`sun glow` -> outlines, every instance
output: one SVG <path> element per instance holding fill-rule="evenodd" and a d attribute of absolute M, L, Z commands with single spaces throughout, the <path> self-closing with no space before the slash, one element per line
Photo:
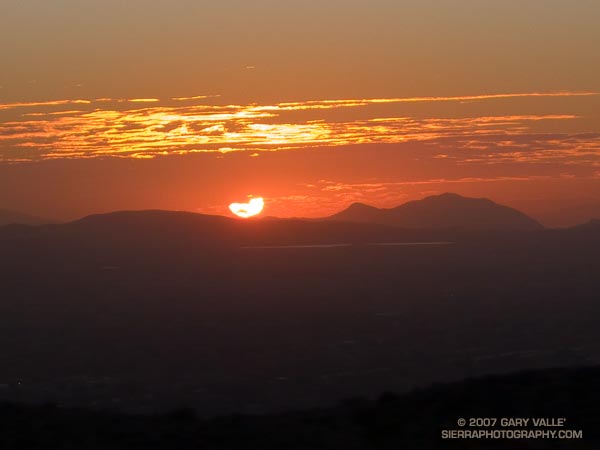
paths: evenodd
<path fill-rule="evenodd" d="M 230 211 L 238 217 L 247 218 L 255 216 L 262 212 L 264 205 L 264 199 L 259 197 L 260 198 L 251 198 L 248 203 L 233 203 L 229 205 Z"/>

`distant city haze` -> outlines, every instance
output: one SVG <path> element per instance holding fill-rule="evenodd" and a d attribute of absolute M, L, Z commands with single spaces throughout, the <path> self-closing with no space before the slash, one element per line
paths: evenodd
<path fill-rule="evenodd" d="M 572 226 L 600 215 L 600 59 L 595 57 L 600 36 L 600 3 L 595 1 L 385 1 L 331 0 L 326 2 L 273 0 L 201 2 L 188 0 L 143 2 L 139 0 L 91 2 L 26 0 L 5 2 L 0 17 L 1 60 L 0 87 L 0 209 L 63 222 L 93 213 L 134 209 L 165 209 L 231 215 L 227 205 L 252 196 L 265 198 L 264 216 L 293 217 L 321 217 L 337 213 L 356 201 L 386 209 L 430 195 L 453 192 L 470 197 L 485 197 L 520 210 L 546 226 Z"/>

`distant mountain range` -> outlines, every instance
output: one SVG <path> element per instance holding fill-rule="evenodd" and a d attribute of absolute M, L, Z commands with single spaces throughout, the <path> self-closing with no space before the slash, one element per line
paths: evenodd
<path fill-rule="evenodd" d="M 28 247 L 36 255 L 42 243 L 50 248 L 75 249 L 79 252 L 89 251 L 102 253 L 110 249 L 150 255 L 154 252 L 188 252 L 192 248 L 201 251 L 211 249 L 218 253 L 226 249 L 262 246 L 374 245 L 385 244 L 472 242 L 498 238 L 503 235 L 531 241 L 538 239 L 554 239 L 560 236 L 578 236 L 583 239 L 590 235 L 595 241 L 600 229 L 597 220 L 567 229 L 547 229 L 521 212 L 485 199 L 465 198 L 451 193 L 406 203 L 392 209 L 380 209 L 356 203 L 336 215 L 321 219 L 273 218 L 244 219 L 179 211 L 148 210 L 138 211 L 122 211 L 88 216 L 69 223 L 32 226 L 14 223 L 0 227 L 0 245 L 5 253 L 23 254 Z M 33 224 L 40 223 L 32 218 L 28 222 Z"/>
<path fill-rule="evenodd" d="M 455 228 L 467 230 L 536 230 L 544 228 L 541 224 L 518 210 L 498 204 L 486 198 L 469 198 L 451 193 L 446 193 L 440 195 L 427 197 L 421 200 L 411 201 L 396 207 L 387 209 L 382 209 L 356 202 L 346 209 L 327 218 L 331 220 L 388 225 L 410 228 L 440 229 Z"/>
<path fill-rule="evenodd" d="M 17 211 L 7 210 L 0 209 L 0 226 L 10 224 L 40 225 L 46 223 L 50 223 L 51 221 L 38 217 L 22 213 Z"/>
<path fill-rule="evenodd" d="M 444 194 L 406 203 L 394 208 L 382 209 L 355 202 L 348 208 L 331 216 L 318 219 L 284 218 L 267 217 L 248 220 L 222 216 L 206 215 L 188 212 L 155 210 L 127 211 L 91 215 L 70 223 L 52 224 L 42 219 L 14 212 L 0 211 L 1 239 L 28 238 L 34 236 L 58 239 L 65 243 L 105 241 L 111 245 L 150 242 L 154 245 L 166 245 L 190 241 L 203 247 L 270 245 L 290 245 L 438 241 L 456 241 L 469 240 L 483 233 L 525 233 L 546 230 L 539 222 L 512 208 L 498 204 L 488 199 L 467 198 L 456 194 Z M 597 229 L 597 220 L 572 229 L 590 230 L 595 233 Z M 33 228 L 23 225 L 44 225 Z"/>

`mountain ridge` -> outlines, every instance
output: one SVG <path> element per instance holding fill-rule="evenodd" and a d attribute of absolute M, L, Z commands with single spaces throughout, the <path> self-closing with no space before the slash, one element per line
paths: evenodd
<path fill-rule="evenodd" d="M 36 225 L 41 225 L 51 223 L 51 221 L 43 218 L 28 214 L 17 211 L 5 209 L 0 209 L 0 226 L 8 225 L 13 224 Z"/>
<path fill-rule="evenodd" d="M 413 200 L 392 208 L 378 208 L 361 203 L 354 203 L 344 210 L 329 217 L 326 219 L 365 223 L 374 223 L 412 228 L 426 228 L 430 229 L 451 228 L 460 228 L 468 230 L 537 230 L 544 228 L 542 224 L 518 210 L 495 202 L 487 198 L 472 198 L 453 193 L 445 193 L 439 195 L 429 196 L 419 200 Z"/>

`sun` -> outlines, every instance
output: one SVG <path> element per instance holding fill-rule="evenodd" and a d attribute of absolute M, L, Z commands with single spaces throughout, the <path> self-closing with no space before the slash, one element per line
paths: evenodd
<path fill-rule="evenodd" d="M 247 218 L 255 216 L 261 213 L 264 207 L 264 199 L 260 197 L 255 198 L 251 198 L 247 203 L 233 203 L 229 205 L 230 211 L 237 216 L 243 218 Z"/>

